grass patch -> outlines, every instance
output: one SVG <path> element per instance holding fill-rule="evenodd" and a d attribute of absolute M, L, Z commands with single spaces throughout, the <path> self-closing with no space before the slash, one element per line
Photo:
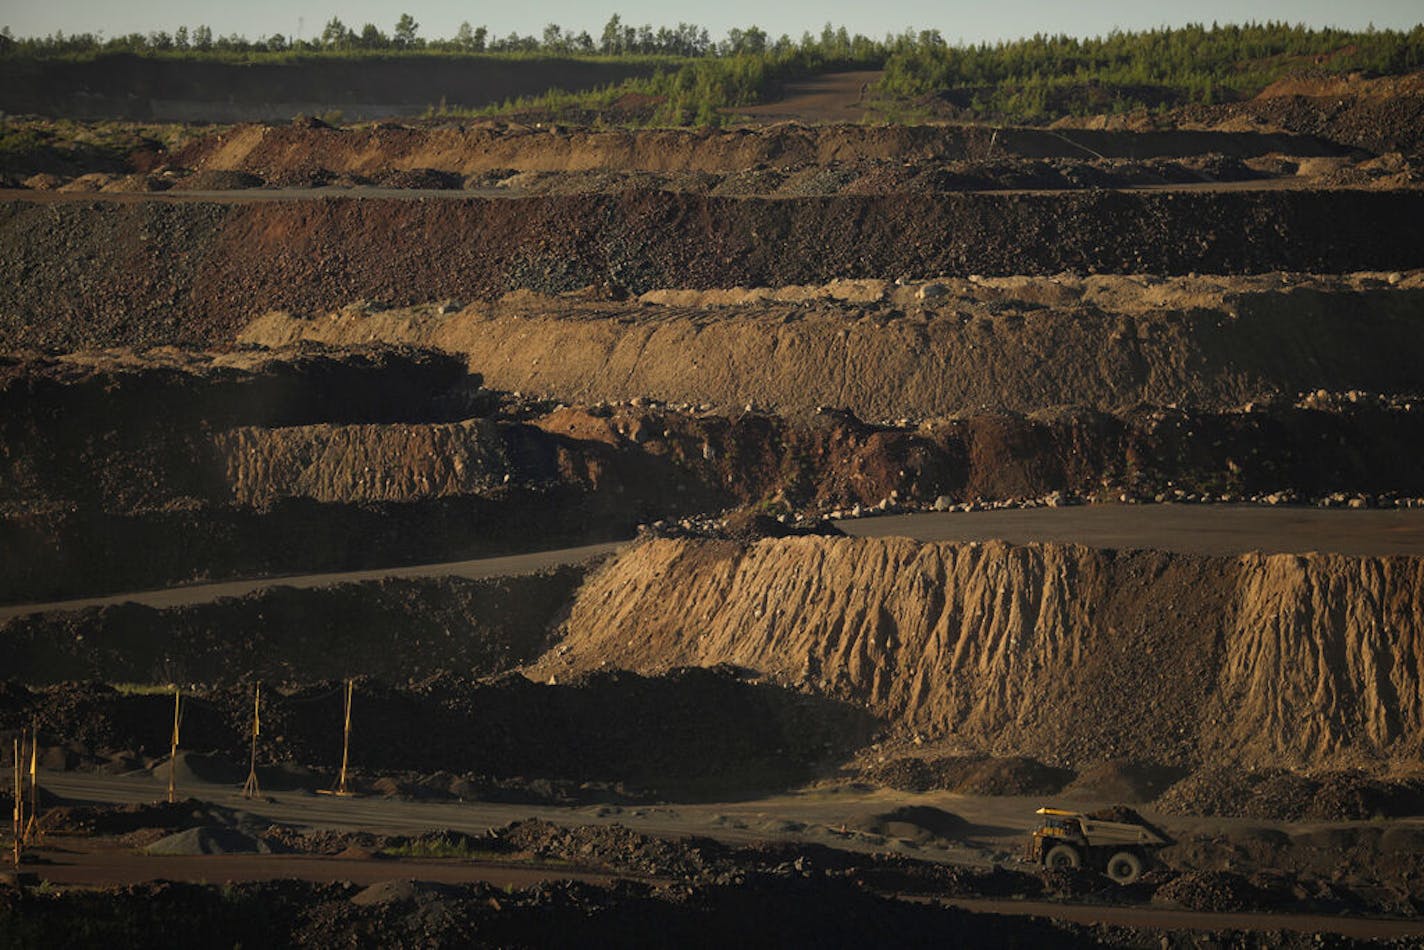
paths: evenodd
<path fill-rule="evenodd" d="M 480 845 L 475 839 L 463 835 L 456 837 L 417 838 L 406 842 L 386 847 L 381 850 L 381 854 L 394 858 L 422 858 L 472 860 L 492 857 L 497 853 L 494 849 Z"/>

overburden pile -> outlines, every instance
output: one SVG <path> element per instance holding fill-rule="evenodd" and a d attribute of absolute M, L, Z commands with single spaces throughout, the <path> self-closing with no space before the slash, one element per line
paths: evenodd
<path fill-rule="evenodd" d="M 739 543 L 657 540 L 611 560 L 588 579 L 571 610 L 563 643 L 533 667 L 534 676 L 557 675 L 608 665 L 650 673 L 677 666 L 731 664 L 805 691 L 856 703 L 899 730 L 955 743 L 970 751 L 1031 756 L 1070 768 L 1122 757 L 1194 768 L 1202 764 L 1317 769 L 1330 766 L 1407 767 L 1424 751 L 1424 702 L 1418 677 L 1424 650 L 1424 559 L 1316 554 L 1203 557 L 1147 551 L 1109 551 L 1070 545 L 916 543 L 910 540 L 805 537 Z"/>

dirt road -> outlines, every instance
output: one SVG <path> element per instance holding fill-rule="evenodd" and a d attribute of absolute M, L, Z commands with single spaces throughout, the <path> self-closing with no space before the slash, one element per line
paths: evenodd
<path fill-rule="evenodd" d="M 747 116 L 753 123 L 764 124 L 786 121 L 797 121 L 806 123 L 839 122 L 859 122 L 866 116 L 869 87 L 880 81 L 883 72 L 872 70 L 822 74 L 799 82 L 788 83 L 781 98 L 769 103 L 734 110 L 738 116 Z"/>
<path fill-rule="evenodd" d="M 116 595 L 55 602 L 0 606 L 0 623 L 13 617 L 58 610 L 73 610 L 124 603 L 136 603 L 157 608 L 212 602 L 221 598 L 238 597 L 266 588 L 277 587 L 310 588 L 391 578 L 457 577 L 474 579 L 527 573 L 577 562 L 615 552 L 627 542 L 610 542 L 573 548 L 509 556 L 433 564 L 415 565 L 349 572 L 260 578 L 127 593 Z"/>
<path fill-rule="evenodd" d="M 1166 505 L 1103 505 L 973 512 L 900 515 L 841 521 L 837 525 L 848 534 L 861 537 L 909 536 L 921 541 L 976 541 L 1001 540 L 1019 544 L 1046 542 L 1075 543 L 1098 548 L 1163 550 L 1189 554 L 1226 556 L 1256 551 L 1267 553 L 1325 552 L 1359 556 L 1424 555 L 1424 510 L 1356 510 L 1270 507 L 1245 505 Z"/>
<path fill-rule="evenodd" d="M 300 793 L 278 793 L 270 801 L 246 802 L 226 786 L 203 786 L 179 791 L 278 821 L 308 827 L 414 834 L 437 828 L 474 833 L 533 816 L 564 825 L 618 822 L 644 834 L 667 837 L 704 835 L 735 844 L 777 840 L 815 842 L 861 852 L 896 851 L 919 859 L 969 864 L 1014 863 L 1015 848 L 1039 799 L 1011 797 L 982 798 L 941 793 L 915 795 L 887 790 L 865 792 L 841 785 L 744 802 L 627 808 L 596 806 L 569 808 L 480 802 L 438 803 L 369 798 L 335 799 Z M 351 880 L 362 883 L 401 878 L 458 882 L 481 880 L 522 885 L 556 877 L 598 880 L 598 873 L 576 868 L 547 869 L 505 862 L 344 860 L 291 856 L 266 857 L 249 855 L 172 858 L 71 847 L 44 857 L 55 863 L 34 868 L 42 878 L 65 883 L 131 883 L 160 877 L 211 882 L 296 877 L 318 881 Z M 983 913 L 1045 916 L 1080 922 L 1188 930 L 1262 929 L 1336 933 L 1360 939 L 1424 937 L 1424 921 L 1275 914 L 1214 914 L 1140 906 L 1077 905 L 1040 901 L 954 900 L 955 905 Z M 841 829 L 859 817 L 912 803 L 949 810 L 968 821 L 964 842 L 937 848 L 920 848 L 878 838 L 872 841 Z M 162 784 L 149 776 L 105 776 L 69 773 L 41 773 L 42 786 L 74 802 L 134 803 L 161 798 Z M 1174 819 L 1179 830 L 1199 830 L 1194 826 L 1242 824 L 1223 819 Z"/>
<path fill-rule="evenodd" d="M 322 882 L 349 882 L 362 886 L 399 878 L 454 884 L 482 883 L 521 888 L 557 880 L 574 880 L 607 885 L 615 876 L 562 865 L 542 867 L 534 863 L 424 859 L 347 858 L 303 855 L 225 855 L 147 856 L 126 848 L 92 846 L 90 841 L 67 836 L 33 851 L 44 863 L 32 869 L 46 882 L 58 885 L 127 886 L 161 879 L 199 883 L 233 883 L 288 879 Z"/>
<path fill-rule="evenodd" d="M 1013 543 L 1062 542 L 1117 549 L 1154 549 L 1201 555 L 1230 555 L 1250 552 L 1279 553 L 1329 552 L 1351 555 L 1424 555 L 1424 510 L 1332 510 L 1241 505 L 1096 505 L 1071 507 L 950 513 L 923 513 L 844 520 L 837 523 L 847 534 L 859 537 L 910 537 L 923 541 L 972 541 L 1003 540 Z M 628 542 L 609 542 L 582 547 L 503 557 L 346 572 L 259 578 L 52 602 L 0 606 L 0 622 L 17 616 L 132 602 L 159 608 L 204 603 L 276 586 L 311 588 L 386 578 L 455 577 L 478 578 L 530 572 L 616 552 Z"/>

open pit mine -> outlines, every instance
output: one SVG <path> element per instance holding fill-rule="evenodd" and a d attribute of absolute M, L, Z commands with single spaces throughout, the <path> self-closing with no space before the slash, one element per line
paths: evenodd
<path fill-rule="evenodd" d="M 134 167 L 7 180 L 0 205 L 0 807 L 24 825 L 0 883 L 0 946 L 26 946 L 82 917 L 93 934 L 268 946 L 929 942 L 968 946 L 1406 946 L 1424 940 L 1424 218 L 1418 111 L 1389 112 L 1365 96 L 1154 129 L 1004 128 L 989 149 L 978 126 L 766 125 L 716 131 L 567 129 L 494 120 L 217 125 Z M 1153 831 L 1107 855 L 1078 815 Z"/>

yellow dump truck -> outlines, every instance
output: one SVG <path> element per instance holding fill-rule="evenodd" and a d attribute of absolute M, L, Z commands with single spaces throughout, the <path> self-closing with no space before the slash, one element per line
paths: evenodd
<path fill-rule="evenodd" d="M 1037 810 L 1039 820 L 1032 833 L 1030 860 L 1046 867 L 1083 867 L 1101 871 L 1118 884 L 1127 884 L 1136 881 L 1153 860 L 1153 851 L 1172 843 L 1160 830 L 1135 822 L 1102 820 L 1083 813 L 1044 807 Z"/>

